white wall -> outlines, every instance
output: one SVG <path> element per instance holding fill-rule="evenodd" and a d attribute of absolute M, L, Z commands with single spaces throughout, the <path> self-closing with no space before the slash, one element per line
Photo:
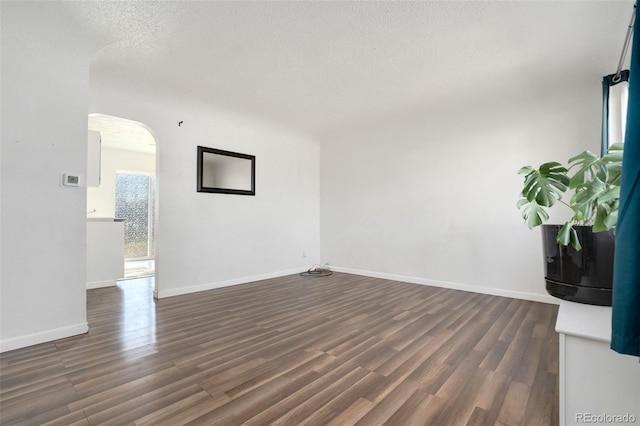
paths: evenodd
<path fill-rule="evenodd" d="M 87 113 L 100 112 L 144 122 L 154 130 L 159 144 L 157 170 L 159 208 L 157 269 L 157 291 L 163 297 L 305 270 L 319 259 L 319 144 L 313 139 L 261 121 L 161 93 L 157 89 L 144 93 L 118 84 L 119 90 L 93 81 L 88 109 L 90 55 L 100 47 L 49 2 L 2 2 L 2 203 L 1 220 L 0 350 L 4 351 L 86 332 L 86 217 L 87 201 L 85 188 L 63 188 L 58 185 L 61 172 L 87 173 Z M 256 197 L 196 193 L 196 145 L 202 145 L 254 154 L 257 158 Z"/>
<path fill-rule="evenodd" d="M 151 153 L 132 151 L 102 146 L 101 153 L 101 181 L 99 187 L 91 187 L 87 188 L 87 212 L 92 212 L 95 208 L 95 212 L 87 214 L 87 217 L 115 217 L 115 177 L 117 170 L 130 171 L 154 174 L 156 162 L 155 154 Z"/>
<path fill-rule="evenodd" d="M 242 116 L 175 95 L 129 87 L 125 83 L 109 84 L 92 75 L 91 86 L 90 111 L 116 116 L 144 123 L 152 130 L 157 142 L 157 177 L 159 208 L 157 235 L 157 275 L 156 288 L 159 298 L 290 273 L 301 272 L 319 260 L 319 145 L 315 140 L 249 117 Z M 256 155 L 256 196 L 202 193 L 196 192 L 197 145 Z M 304 248 L 307 258 L 301 256 Z"/>
<path fill-rule="evenodd" d="M 86 174 L 87 137 L 88 59 L 92 49 L 86 36 L 80 37 L 80 31 L 68 22 L 62 22 L 54 4 L 27 2 L 2 2 L 2 73 L 1 77 L 2 149 L 2 180 L 0 316 L 0 350 L 7 350 L 81 333 L 86 331 L 85 252 L 86 233 L 85 220 L 86 194 L 84 188 L 60 187 L 61 172 Z"/>
<path fill-rule="evenodd" d="M 600 80 L 596 77 L 588 87 L 572 84 L 567 87 L 531 88 L 517 85 L 479 92 L 474 96 L 452 90 L 451 102 L 402 115 L 389 124 L 377 124 L 359 132 L 331 138 L 323 143 L 321 169 L 321 246 L 322 262 L 328 262 L 338 270 L 488 293 L 546 301 L 555 300 L 545 294 L 540 231 L 526 228 L 516 207 L 521 179 L 516 173 L 521 166 L 531 164 L 537 167 L 543 161 L 565 161 L 571 156 L 587 148 L 597 153 L 599 148 Z"/>
<path fill-rule="evenodd" d="M 1 217 L 0 350 L 5 350 L 86 331 L 85 285 L 86 191 L 58 186 L 60 172 L 86 173 L 87 113 L 96 111 L 145 123 L 153 130 L 158 142 L 157 178 L 159 200 L 157 290 L 162 297 L 304 270 L 320 260 L 320 235 L 323 260 L 347 270 L 524 297 L 544 299 L 539 233 L 526 230 L 515 207 L 520 181 L 515 172 L 523 164 L 568 157 L 584 146 L 597 150 L 599 129 L 600 75 L 570 77 L 566 89 L 505 87 L 503 92 L 466 94 L 451 90 L 451 104 L 400 114 L 392 124 L 374 124 L 355 133 L 328 139 L 321 151 L 315 139 L 265 122 L 167 93 L 158 87 L 146 90 L 93 76 L 89 85 L 89 53 L 99 48 L 48 2 L 2 2 L 2 194 Z M 202 145 L 256 155 L 256 197 L 196 192 L 196 145 Z"/>

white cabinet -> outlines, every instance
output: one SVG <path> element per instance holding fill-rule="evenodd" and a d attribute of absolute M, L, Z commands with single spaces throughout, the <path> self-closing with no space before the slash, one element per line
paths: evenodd
<path fill-rule="evenodd" d="M 559 361 L 560 375 L 560 425 L 578 425 L 591 423 L 602 424 L 640 424 L 640 365 L 638 358 L 617 353 L 610 349 L 611 307 L 593 306 L 563 301 L 560 306 L 555 330 L 560 334 L 560 357 Z"/>
<path fill-rule="evenodd" d="M 101 139 L 100 132 L 89 130 L 88 133 L 87 167 L 87 187 L 97 187 L 100 185 L 101 163 Z"/>

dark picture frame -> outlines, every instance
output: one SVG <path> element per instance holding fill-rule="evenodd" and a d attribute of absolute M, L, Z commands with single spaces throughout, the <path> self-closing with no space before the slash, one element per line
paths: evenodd
<path fill-rule="evenodd" d="M 231 194 L 255 196 L 255 156 L 241 153 L 206 147 L 202 146 L 197 146 L 197 192 Z"/>

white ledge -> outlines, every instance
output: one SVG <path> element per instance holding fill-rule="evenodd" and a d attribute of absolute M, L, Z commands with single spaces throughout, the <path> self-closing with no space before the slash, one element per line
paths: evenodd
<path fill-rule="evenodd" d="M 611 339 L 611 319 L 612 311 L 611 307 L 587 305 L 563 300 L 560 304 L 556 324 L 556 332 L 586 338 L 592 340 L 610 343 Z"/>

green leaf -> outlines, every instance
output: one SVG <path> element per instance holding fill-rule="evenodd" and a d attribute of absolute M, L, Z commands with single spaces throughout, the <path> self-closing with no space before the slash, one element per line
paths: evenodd
<path fill-rule="evenodd" d="M 608 216 L 609 210 L 606 205 L 599 205 L 597 209 L 595 220 L 593 226 L 593 232 L 600 232 L 608 230 L 607 226 L 605 225 L 605 221 Z"/>
<path fill-rule="evenodd" d="M 608 149 L 608 152 L 623 151 L 624 147 L 624 143 L 615 143 L 611 145 L 610 145 Z"/>
<path fill-rule="evenodd" d="M 518 208 L 522 210 L 521 214 L 530 230 L 534 227 L 541 225 L 544 221 L 548 220 L 549 216 L 542 206 L 541 206 L 534 200 L 530 201 L 525 198 L 521 198 L 517 204 Z"/>
<path fill-rule="evenodd" d="M 570 231 L 574 229 L 570 223 L 570 222 L 566 222 L 561 228 L 557 235 L 556 240 L 560 245 L 566 246 L 569 244 L 570 240 Z"/>
<path fill-rule="evenodd" d="M 577 232 L 572 226 L 570 236 L 571 244 L 576 251 L 580 251 L 581 249 L 582 248 L 578 238 Z"/>
<path fill-rule="evenodd" d="M 538 206 L 550 207 L 558 200 L 562 197 L 562 195 L 566 190 L 569 179 L 566 175 L 567 169 L 557 162 L 543 163 L 537 170 L 529 166 L 524 167 L 519 170 L 519 174 L 525 174 L 524 181 L 524 186 L 521 194 L 530 202 L 535 201 Z"/>
<path fill-rule="evenodd" d="M 542 175 L 549 175 L 555 173 L 559 173 L 563 174 L 567 172 L 567 170 L 561 163 L 557 162 L 548 162 L 540 165 L 539 169 Z"/>
<path fill-rule="evenodd" d="M 522 198 L 518 200 L 517 204 L 517 208 L 519 209 L 524 205 L 530 202 L 525 198 Z"/>
<path fill-rule="evenodd" d="M 575 194 L 571 197 L 570 202 L 572 208 L 576 214 L 573 218 L 579 222 L 588 222 L 593 218 L 596 212 L 597 199 L 606 188 L 605 183 L 596 178 L 591 181 L 584 183 L 576 188 Z"/>
<path fill-rule="evenodd" d="M 615 186 L 608 189 L 607 189 L 599 194 L 596 200 L 598 204 L 608 203 L 609 202 L 613 200 L 619 199 L 620 195 L 620 188 L 619 186 Z"/>
<path fill-rule="evenodd" d="M 592 180 L 577 187 L 575 193 L 571 199 L 571 203 L 579 204 L 583 204 L 591 202 L 595 202 L 597 198 L 606 188 L 604 182 L 596 178 Z"/>
<path fill-rule="evenodd" d="M 623 152 L 623 144 L 618 143 L 610 146 L 607 154 L 602 157 L 602 162 L 606 164 L 608 175 L 606 182 L 612 185 L 620 185 L 621 172 L 622 168 Z"/>
<path fill-rule="evenodd" d="M 606 229 L 612 229 L 613 227 L 614 231 L 617 224 L 618 214 L 618 209 L 616 208 L 617 209 L 612 209 L 604 220 L 604 224 L 606 227 Z"/>
<path fill-rule="evenodd" d="M 569 159 L 570 170 L 577 167 L 577 170 L 571 178 L 568 186 L 571 188 L 575 188 L 584 183 L 596 177 L 602 181 L 607 181 L 607 171 L 605 165 L 599 157 L 589 151 L 585 151 L 580 154 Z"/>
<path fill-rule="evenodd" d="M 623 157 L 623 151 L 615 151 L 611 152 L 610 150 L 610 152 L 602 157 L 602 162 L 607 163 L 612 163 L 621 162 Z"/>
<path fill-rule="evenodd" d="M 591 214 L 591 210 L 590 206 L 586 205 L 572 205 L 571 208 L 574 212 L 574 214 L 571 218 L 571 222 L 579 223 L 584 222 L 588 220 L 586 217 Z"/>
<path fill-rule="evenodd" d="M 535 170 L 532 166 L 525 166 L 520 169 L 519 168 L 518 174 L 523 175 L 527 175 Z"/>
<path fill-rule="evenodd" d="M 618 198 L 615 198 L 611 204 L 603 203 L 599 204 L 598 207 L 593 227 L 594 232 L 599 232 L 606 231 L 615 227 L 617 223 L 619 202 Z"/>
<path fill-rule="evenodd" d="M 607 184 L 619 186 L 620 184 L 622 168 L 622 163 L 621 162 L 617 163 L 609 163 L 607 166 L 608 173 Z"/>
<path fill-rule="evenodd" d="M 581 246 L 578 238 L 577 231 L 575 230 L 570 222 L 566 222 L 562 227 L 558 233 L 556 240 L 560 245 L 566 246 L 570 244 L 573 246 L 576 251 L 580 251 L 582 247 Z"/>

